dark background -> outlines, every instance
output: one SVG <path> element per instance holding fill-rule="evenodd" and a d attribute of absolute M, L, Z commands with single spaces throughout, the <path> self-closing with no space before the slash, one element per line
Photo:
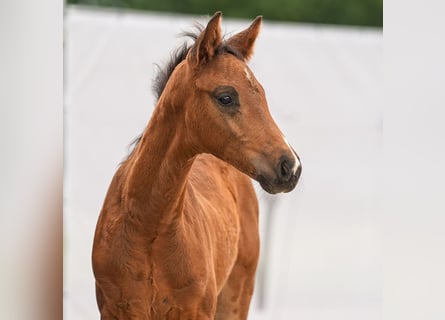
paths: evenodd
<path fill-rule="evenodd" d="M 329 24 L 352 25 L 383 27 L 383 0 L 269 0 L 218 0 L 214 1 L 202 0 L 68 0 L 68 4 L 78 4 L 124 8 L 155 11 L 185 13 L 203 15 L 210 15 L 217 11 L 222 11 L 226 17 L 245 18 L 252 18 L 258 15 L 263 15 L 266 20 L 274 20 Z"/>

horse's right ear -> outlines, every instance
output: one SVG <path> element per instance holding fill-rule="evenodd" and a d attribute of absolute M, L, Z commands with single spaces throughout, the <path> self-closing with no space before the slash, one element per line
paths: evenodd
<path fill-rule="evenodd" d="M 262 16 L 258 16 L 247 29 L 233 36 L 227 41 L 228 45 L 232 47 L 238 51 L 244 58 L 247 62 L 253 54 L 253 49 L 255 41 L 258 36 L 262 23 Z"/>
<path fill-rule="evenodd" d="M 206 27 L 197 39 L 188 56 L 189 59 L 193 66 L 201 65 L 206 63 L 216 54 L 216 50 L 220 45 L 222 41 L 221 28 L 220 26 L 222 13 L 217 11 L 209 21 Z"/>

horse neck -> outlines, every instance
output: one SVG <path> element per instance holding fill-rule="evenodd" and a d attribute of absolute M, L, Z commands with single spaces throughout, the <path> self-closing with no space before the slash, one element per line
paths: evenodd
<path fill-rule="evenodd" d="M 183 113 L 173 109 L 172 105 L 161 98 L 139 143 L 126 165 L 128 169 L 127 179 L 124 188 L 124 203 L 130 215 L 145 228 L 157 228 L 158 224 L 169 225 L 181 216 L 187 177 L 194 159 L 194 154 L 186 138 Z"/>

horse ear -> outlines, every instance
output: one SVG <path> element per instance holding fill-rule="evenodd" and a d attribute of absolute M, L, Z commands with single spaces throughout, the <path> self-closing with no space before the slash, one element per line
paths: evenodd
<path fill-rule="evenodd" d="M 248 61 L 253 53 L 253 49 L 255 41 L 259 33 L 261 27 L 262 21 L 262 16 L 258 16 L 247 29 L 235 35 L 228 39 L 227 44 L 235 49 Z"/>
<path fill-rule="evenodd" d="M 220 45 L 222 41 L 221 28 L 220 28 L 222 12 L 218 11 L 213 16 L 209 21 L 205 29 L 200 35 L 196 41 L 195 45 L 192 49 L 190 53 L 190 57 L 194 65 L 204 64 L 210 60 L 215 54 L 217 49 Z"/>

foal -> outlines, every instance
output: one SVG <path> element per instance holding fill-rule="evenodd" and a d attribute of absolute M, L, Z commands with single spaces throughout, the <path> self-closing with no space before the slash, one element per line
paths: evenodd
<path fill-rule="evenodd" d="M 263 89 L 246 64 L 252 54 L 253 46 L 261 26 L 261 17 L 256 18 L 250 27 L 226 40 L 222 39 L 220 27 L 221 13 L 217 11 L 204 30 L 197 36 L 193 45 L 178 52 L 176 60 L 165 73 L 165 83 L 158 83 L 162 91 L 152 117 L 133 152 L 117 171 L 111 183 L 97 225 L 93 248 L 93 268 L 96 280 L 96 296 L 102 319 L 246 319 L 254 285 L 254 279 L 259 253 L 258 216 L 258 204 L 249 176 L 259 182 L 268 193 L 290 192 L 297 183 L 301 170 L 299 159 L 271 118 Z"/>

